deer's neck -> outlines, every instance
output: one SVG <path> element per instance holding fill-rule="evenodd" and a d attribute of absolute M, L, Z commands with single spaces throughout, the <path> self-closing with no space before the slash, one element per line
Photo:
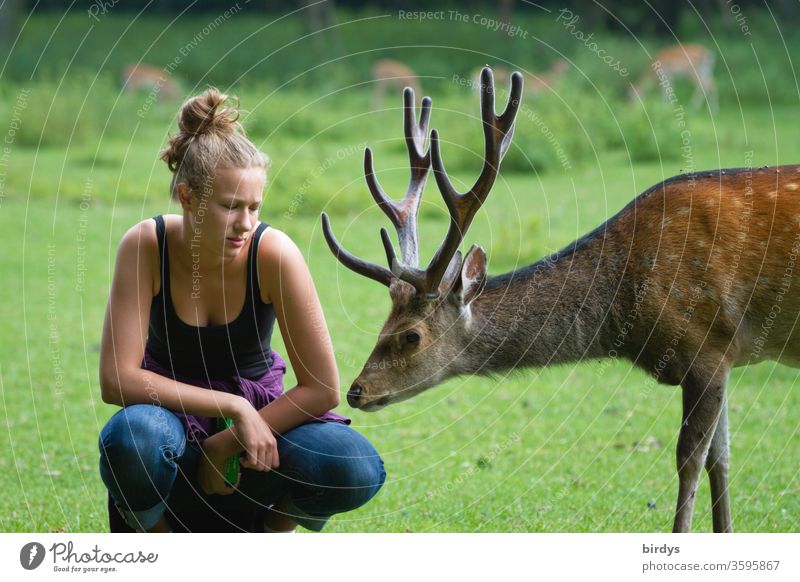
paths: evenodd
<path fill-rule="evenodd" d="M 471 362 L 479 363 L 472 373 L 493 372 L 519 367 L 542 366 L 605 356 L 609 348 L 606 340 L 613 325 L 611 321 L 609 283 L 615 276 L 607 267 L 601 266 L 590 245 L 586 250 L 567 249 L 517 271 L 489 279 L 484 292 L 471 304 L 470 337 Z"/>

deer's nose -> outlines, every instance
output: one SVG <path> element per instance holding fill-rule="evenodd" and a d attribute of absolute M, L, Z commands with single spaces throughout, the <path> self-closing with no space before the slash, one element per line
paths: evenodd
<path fill-rule="evenodd" d="M 347 400 L 349 405 L 354 408 L 359 408 L 359 402 L 362 391 L 362 387 L 358 384 L 354 383 L 349 390 L 347 394 Z"/>

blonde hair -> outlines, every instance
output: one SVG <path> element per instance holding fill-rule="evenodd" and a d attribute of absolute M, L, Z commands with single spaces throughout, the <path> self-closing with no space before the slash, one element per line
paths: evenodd
<path fill-rule="evenodd" d="M 239 120 L 238 99 L 233 99 L 211 87 L 203 93 L 188 100 L 182 105 L 179 122 L 179 132 L 170 138 L 168 147 L 161 151 L 160 157 L 173 173 L 170 190 L 173 197 L 177 197 L 176 185 L 184 181 L 198 195 L 210 193 L 216 168 L 233 168 L 246 169 L 255 167 L 268 168 L 270 159 L 248 139 Z"/>

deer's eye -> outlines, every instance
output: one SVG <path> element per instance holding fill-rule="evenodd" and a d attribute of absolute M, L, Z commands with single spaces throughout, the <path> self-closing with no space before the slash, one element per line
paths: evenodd
<path fill-rule="evenodd" d="M 415 331 L 407 331 L 405 338 L 407 344 L 412 346 L 416 346 L 420 341 L 421 337 L 419 333 Z"/>

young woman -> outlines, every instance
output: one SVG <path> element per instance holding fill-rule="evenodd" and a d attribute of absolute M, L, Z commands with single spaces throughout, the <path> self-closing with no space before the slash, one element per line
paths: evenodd
<path fill-rule="evenodd" d="M 318 532 L 331 515 L 360 507 L 377 493 L 385 478 L 382 460 L 368 441 L 348 426 L 349 420 L 328 412 L 339 403 L 338 374 L 325 321 L 310 274 L 299 250 L 285 234 L 258 220 L 269 160 L 246 137 L 226 96 L 211 88 L 183 104 L 178 133 L 161 155 L 173 173 L 171 192 L 181 206 L 182 215 L 165 215 L 140 222 L 125 234 L 120 244 L 105 320 L 100 359 L 100 378 L 103 401 L 124 407 L 108 421 L 100 436 L 100 474 L 117 509 L 129 526 L 140 531 L 216 529 L 290 531 L 298 524 Z M 269 347 L 275 320 L 279 325 L 298 385 L 283 393 L 284 360 Z M 225 482 L 225 463 L 232 455 L 240 458 L 239 479 L 234 486 Z M 233 419 L 232 428 L 218 425 L 221 418 Z"/>

